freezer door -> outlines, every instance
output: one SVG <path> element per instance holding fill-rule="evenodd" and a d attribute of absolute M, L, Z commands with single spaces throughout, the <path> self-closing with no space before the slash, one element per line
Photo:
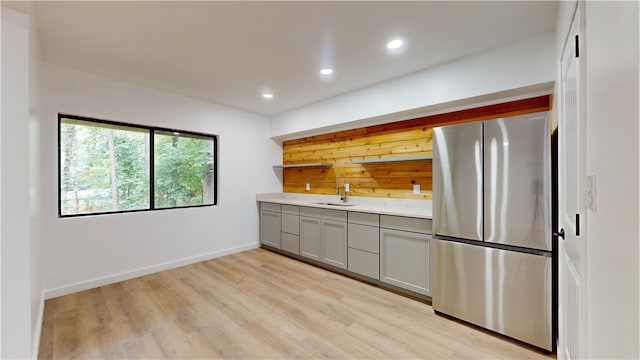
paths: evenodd
<path fill-rule="evenodd" d="M 551 257 L 542 256 L 442 240 L 434 240 L 434 255 L 432 301 L 434 310 L 500 333 L 550 351 L 553 347 L 552 332 L 552 265 Z"/>
<path fill-rule="evenodd" d="M 484 122 L 484 240 L 488 242 L 542 250 L 551 251 L 551 167 L 549 121 L 548 111 L 488 121 Z"/>
<path fill-rule="evenodd" d="M 433 128 L 433 232 L 437 236 L 447 236 L 482 241 L 483 233 L 483 178 L 482 155 L 483 151 L 482 140 L 482 122 Z"/>

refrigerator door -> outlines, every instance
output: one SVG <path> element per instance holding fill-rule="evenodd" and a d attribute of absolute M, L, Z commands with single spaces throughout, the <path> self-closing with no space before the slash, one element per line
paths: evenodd
<path fill-rule="evenodd" d="M 523 253 L 443 240 L 434 240 L 434 254 L 432 304 L 435 311 L 446 314 L 550 351 L 552 351 L 552 276 L 552 261 L 551 257 Z"/>
<path fill-rule="evenodd" d="M 433 233 L 437 236 L 445 236 L 482 241 L 483 235 L 483 177 L 482 154 L 483 150 L 482 141 L 482 122 L 456 125 L 433 128 Z"/>
<path fill-rule="evenodd" d="M 551 236 L 551 142 L 548 111 L 488 121 L 484 123 L 484 236 L 486 242 L 548 251 L 552 251 Z"/>

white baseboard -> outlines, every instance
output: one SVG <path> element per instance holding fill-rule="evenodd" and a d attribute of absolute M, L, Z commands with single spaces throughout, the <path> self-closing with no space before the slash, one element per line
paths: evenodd
<path fill-rule="evenodd" d="M 256 242 L 247 244 L 227 249 L 205 254 L 151 266 L 121 273 L 97 278 L 90 280 L 76 283 L 44 291 L 44 298 L 49 299 L 102 286 L 147 275 L 158 272 L 191 264 L 208 260 L 219 257 L 257 248 L 261 245 Z"/>
<path fill-rule="evenodd" d="M 45 304 L 45 293 L 46 292 L 42 291 L 40 296 L 38 313 L 37 318 L 36 324 L 36 328 L 34 329 L 31 358 L 34 359 L 38 359 L 39 352 L 39 348 L 41 336 L 44 312 Z"/>

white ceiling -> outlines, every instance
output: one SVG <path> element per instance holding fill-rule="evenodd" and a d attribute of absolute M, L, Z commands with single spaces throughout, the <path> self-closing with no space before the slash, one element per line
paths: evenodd
<path fill-rule="evenodd" d="M 491 48 L 535 34 L 553 30 L 556 19 L 557 1 L 465 2 L 222 2 L 102 2 L 37 2 L 34 6 L 41 44 L 41 54 L 46 60 L 209 101 L 267 115 L 273 115 Z M 395 36 L 406 40 L 405 51 L 395 54 L 389 54 L 384 44 Z M 272 87 L 275 97 L 270 102 L 260 97 L 262 87 Z M 328 79 L 321 78 L 318 71 L 324 66 L 334 67 L 335 73 Z"/>

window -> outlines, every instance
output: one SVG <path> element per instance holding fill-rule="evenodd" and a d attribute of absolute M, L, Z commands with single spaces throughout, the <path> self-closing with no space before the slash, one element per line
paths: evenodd
<path fill-rule="evenodd" d="M 156 208 L 161 208 L 213 204 L 215 192 L 213 159 L 214 143 L 210 137 L 163 131 L 154 131 L 154 195 Z"/>
<path fill-rule="evenodd" d="M 59 215 L 63 217 L 82 215 L 212 205 L 216 205 L 216 136 L 111 122 L 65 115 L 59 115 Z"/>

